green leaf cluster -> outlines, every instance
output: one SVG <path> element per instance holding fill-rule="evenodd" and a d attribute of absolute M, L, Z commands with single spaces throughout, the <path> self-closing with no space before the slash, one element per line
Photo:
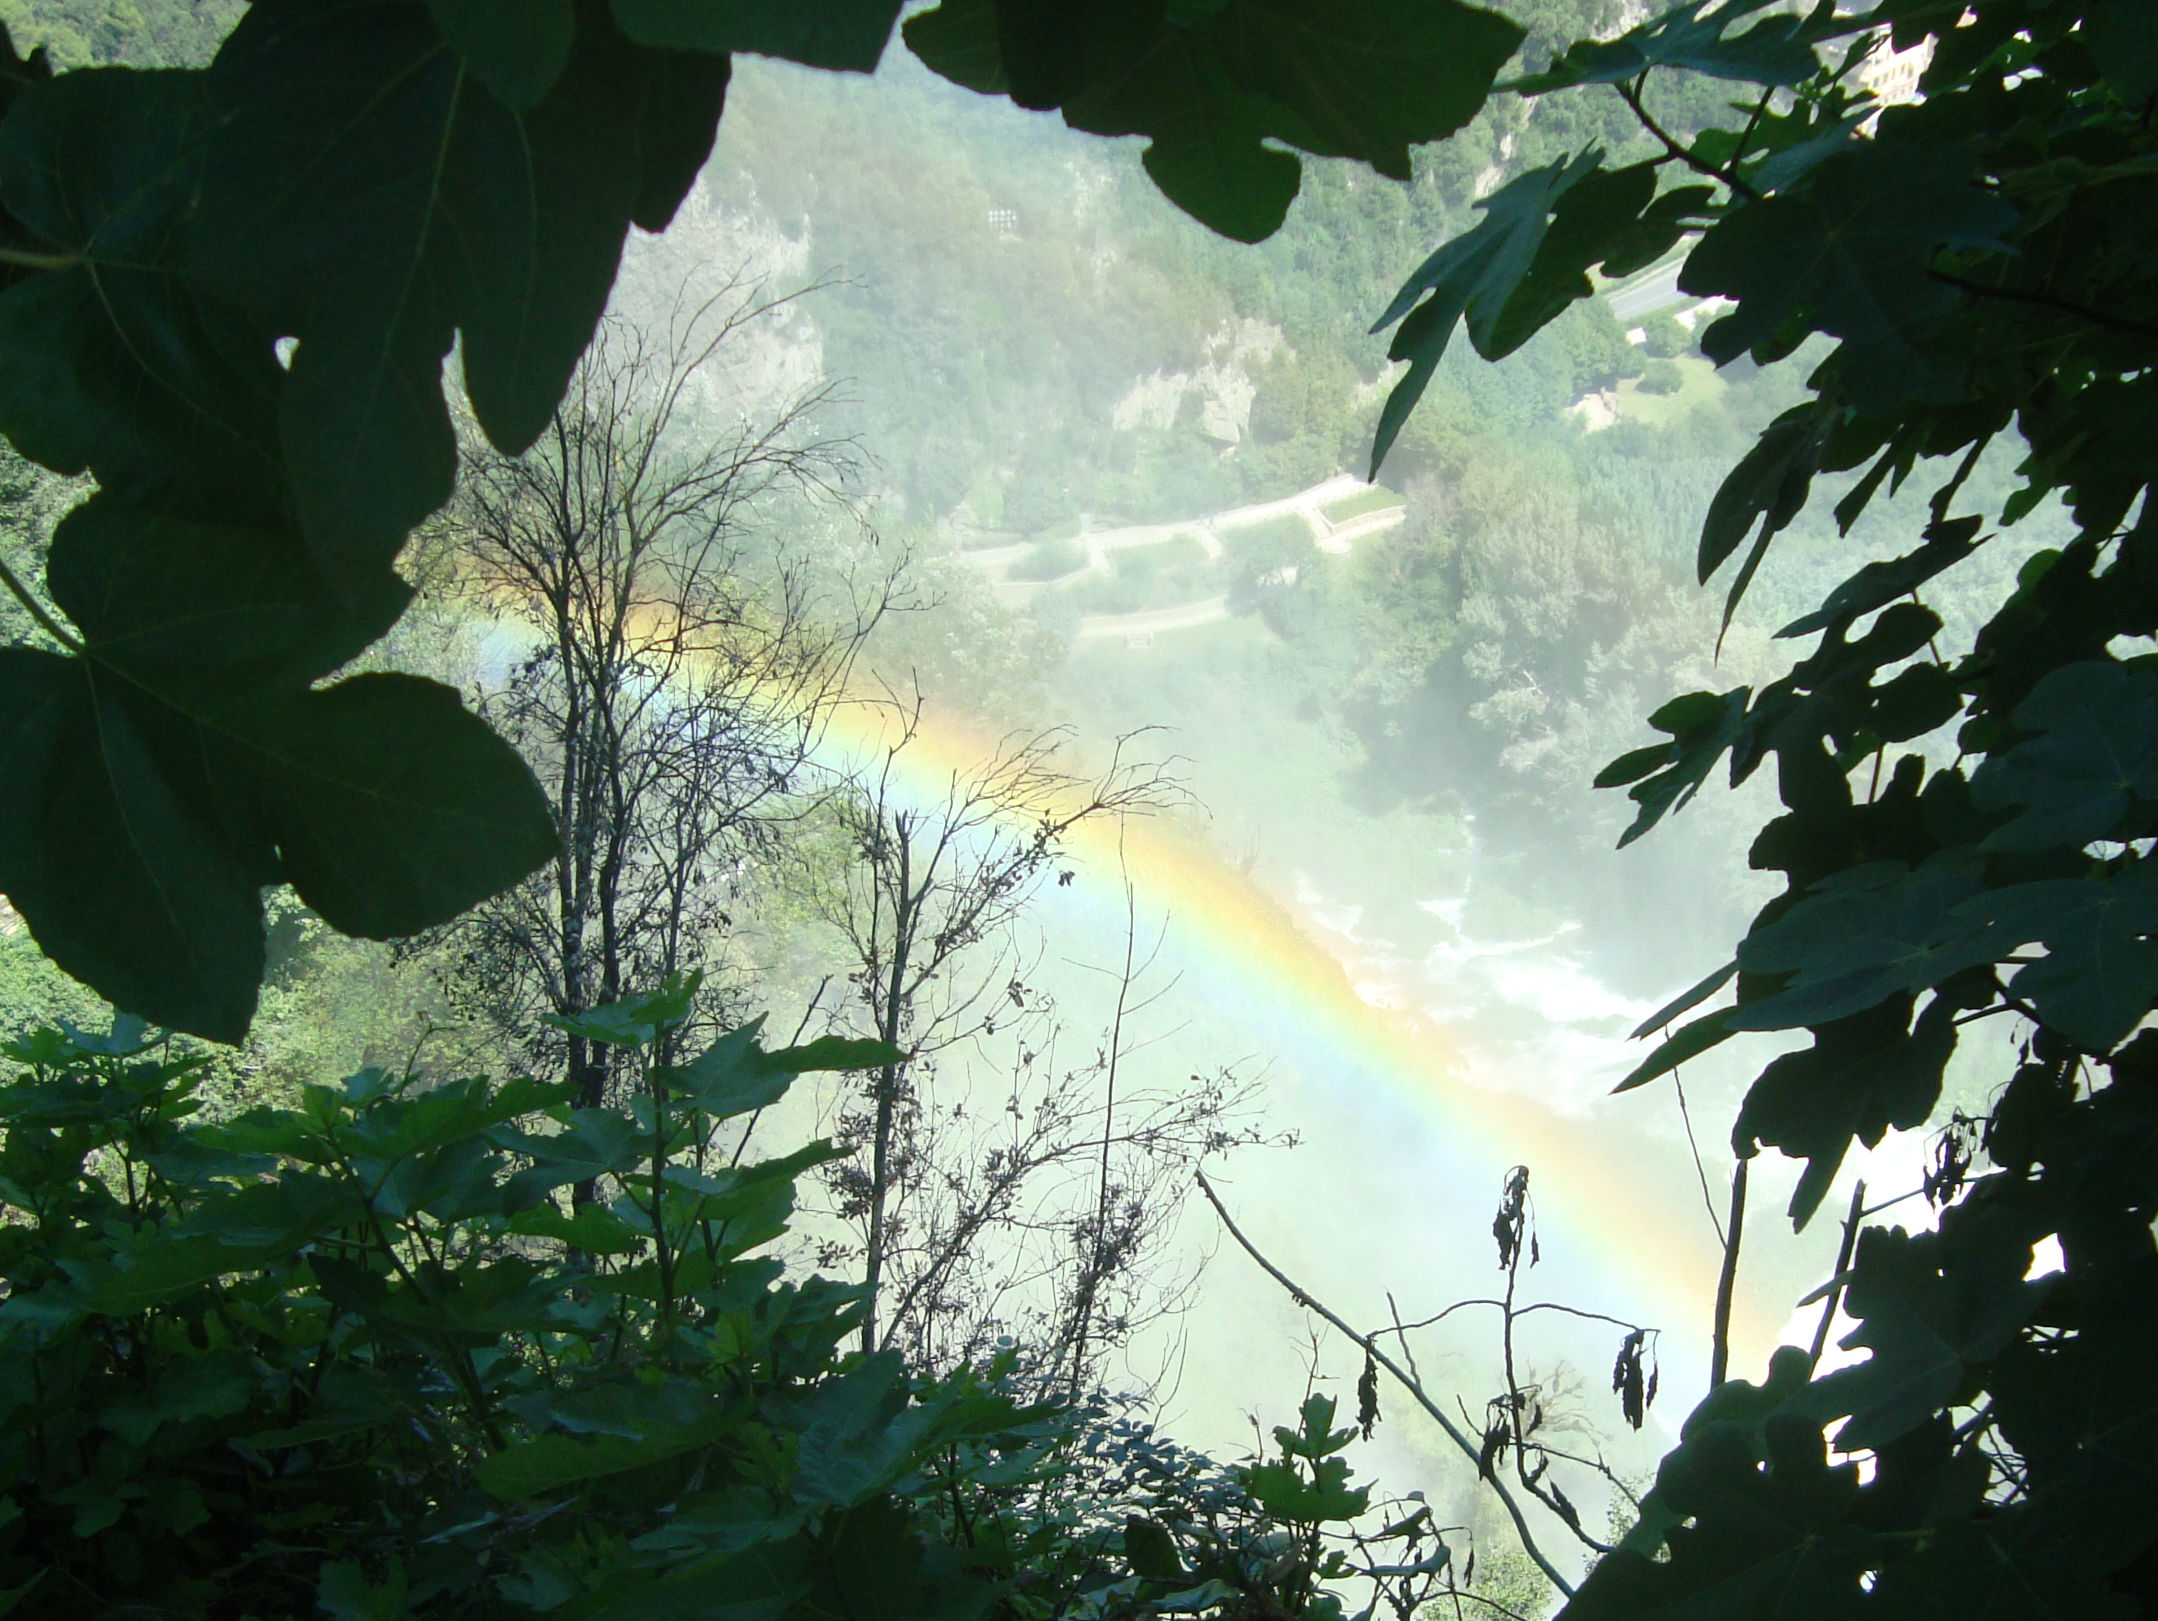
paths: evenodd
<path fill-rule="evenodd" d="M 1948 1122 L 1924 1191 L 1940 1210 L 1932 1232 L 1853 1223 L 1851 1265 L 1822 1291 L 1858 1321 L 1843 1343 L 1865 1359 L 1816 1379 L 1813 1356 L 1784 1352 L 1765 1387 L 1725 1386 L 1695 1413 L 1629 1546 L 1597 1565 L 1566 1616 L 2112 1615 L 2147 1609 L 2158 1478 L 2150 1469 L 2151 1381 L 2124 1374 L 2158 1293 L 2147 1020 L 2158 1003 L 2158 730 L 2158 602 L 2150 394 L 2158 301 L 2147 9 L 2112 3 L 1894 3 L 1857 15 L 1688 2 L 1613 39 L 1575 44 L 1510 89 L 1532 97 L 1609 86 L 1664 148 L 1633 171 L 1604 169 L 1595 150 L 1523 176 L 1487 200 L 1485 222 L 1440 247 L 1383 316 L 1408 367 L 1380 427 L 1382 457 L 1459 322 L 1486 356 L 1504 354 L 1605 273 L 1687 239 L 1680 287 L 1730 304 L 1699 341 L 1717 363 L 1808 355 L 1805 399 L 1770 422 L 1707 507 L 1696 553 L 1701 582 L 1727 571 L 1726 628 L 1773 545 L 1833 478 L 1835 522 L 1849 532 L 1878 494 L 1935 467 L 1929 523 L 1910 550 L 1867 562 L 1779 634 L 1812 643 L 1783 676 L 1759 686 L 1674 697 L 1649 718 L 1665 739 L 1622 756 L 1596 779 L 1635 802 L 1629 843 L 1687 804 L 1720 769 L 1735 787 L 1769 766 L 1782 808 L 1753 843 L 1752 864 L 1786 880 L 1721 969 L 1641 1028 L 1664 1039 L 1620 1087 L 1641 1086 L 1746 1031 L 1803 1031 L 1810 1044 L 1769 1062 L 1745 1097 L 1732 1136 L 1740 1158 L 1770 1147 L 1806 1161 L 1790 1214 L 1812 1218 L 1851 1146 L 1935 1123 L 1947 1065 L 1975 1020 L 2015 1020 L 2020 1060 L 1985 1120 Z M 1924 591 L 2050 500 L 2072 518 L 2074 538 L 2031 557 L 1969 647 L 1951 647 Z M 1646 86 L 1676 73 L 1750 86 L 1733 119 L 1682 140 L 1654 122 Z M 1868 51 L 1928 48 L 1919 101 L 1883 108 L 1863 86 Z M 1958 510 L 1987 448 L 2021 440 L 2020 481 L 1996 512 Z M 2035 1246 L 2059 1242 L 2063 1271 L 2031 1281 Z M 1827 1448 L 1875 1456 L 1869 1479 Z"/>
<path fill-rule="evenodd" d="M 1000 1392 L 997 1369 L 921 1385 L 892 1357 L 842 1353 L 860 1294 L 820 1278 L 792 1279 L 760 1249 L 786 1228 L 796 1175 L 832 1153 L 822 1142 L 771 1161 L 714 1158 L 713 1128 L 778 1095 L 798 1073 L 864 1060 L 860 1043 L 764 1050 L 753 1027 L 732 1033 L 630 1109 L 573 1109 L 563 1084 L 469 1079 L 428 1086 L 373 1070 L 307 1092 L 300 1105 L 210 1120 L 198 1087 L 206 1064 L 124 1017 L 107 1036 L 50 1028 L 15 1042 L 0 1093 L 0 1505 L 0 1588 L 26 1614 L 94 1598 L 100 1609 L 195 1615 L 654 1616 L 723 1593 L 728 1616 L 968 1616 L 984 1612 L 997 1573 L 961 1556 L 935 1512 L 957 1446 L 979 1473 L 1039 1451 L 1043 1418 Z M 646 1033 L 687 1011 L 683 987 L 590 1018 Z M 597 1177 L 603 1199 L 564 1207 L 556 1190 Z"/>

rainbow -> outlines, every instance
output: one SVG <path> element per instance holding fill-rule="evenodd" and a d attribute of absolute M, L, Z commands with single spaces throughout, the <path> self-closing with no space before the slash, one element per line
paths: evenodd
<path fill-rule="evenodd" d="M 1392 1154 L 1431 1166 L 1404 1209 L 1391 1209 L 1377 1189 L 1332 1237 L 1336 1254 L 1358 1223 L 1413 1227 L 1422 1252 L 1459 1255 L 1471 1286 L 1447 1294 L 1488 1293 L 1496 1280 L 1489 1225 L 1507 1166 L 1529 1165 L 1545 1261 L 1535 1294 L 1662 1328 L 1664 1363 L 1680 1417 L 1704 1377 L 1719 1253 L 1695 1184 L 1646 1188 L 1623 1144 L 1642 1099 L 1613 1100 L 1589 1118 L 1569 1118 L 1520 1093 L 1474 1084 L 1462 1050 L 1427 1016 L 1375 1007 L 1355 990 L 1353 942 L 1324 939 L 1222 858 L 1203 837 L 1166 816 L 1083 824 L 1072 844 L 1080 875 L 1069 887 L 1045 886 L 1039 902 L 1051 934 L 1096 943 L 1123 938 L 1126 877 L 1143 913 L 1167 919 L 1167 949 L 1187 997 L 1206 1010 L 1210 1026 L 1233 1030 L 1255 1056 L 1291 1067 L 1367 1136 L 1383 1133 Z M 939 804 L 955 779 L 977 768 L 995 748 L 995 738 L 961 716 L 925 713 L 893 765 L 892 785 L 903 798 Z M 888 707 L 846 705 L 833 717 L 826 748 L 834 760 L 880 761 L 896 734 Z M 1763 1366 L 1785 1320 L 1742 1295 L 1733 1322 L 1733 1372 Z M 1326 1299 L 1342 1286 L 1315 1272 L 1302 1280 Z M 1264 1188 L 1251 1179 L 1242 1198 L 1263 1203 Z M 1328 1300 L 1357 1317 L 1370 1303 Z"/>

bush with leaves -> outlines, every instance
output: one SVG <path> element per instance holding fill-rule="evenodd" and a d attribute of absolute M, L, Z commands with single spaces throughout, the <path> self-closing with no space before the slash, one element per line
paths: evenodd
<path fill-rule="evenodd" d="M 777 1100 L 798 1073 L 874 1062 L 874 1045 L 832 1040 L 767 1052 L 747 1026 L 680 1066 L 643 1065 L 646 1086 L 627 1108 L 573 1108 L 565 1084 L 471 1079 L 428 1085 L 374 1070 L 307 1091 L 300 1104 L 207 1120 L 196 1087 L 205 1066 L 124 1017 L 104 1036 L 47 1028 L 7 1048 L 16 1071 L 0 1088 L 0 1272 L 0 1606 L 21 1613 L 478 1617 L 710 1614 L 917 1618 L 981 1614 L 994 1590 L 945 1540 L 920 1501 L 943 1484 L 931 1461 L 962 1441 L 989 1468 L 1038 1421 L 994 1390 L 995 1370 L 919 1385 L 894 1357 L 839 1353 L 860 1315 L 860 1291 L 816 1278 L 792 1281 L 758 1251 L 786 1228 L 796 1176 L 832 1152 L 821 1142 L 765 1162 L 720 1153 L 714 1129 Z M 587 1014 L 584 1033 L 641 1055 L 689 1010 L 687 986 Z M 560 1190 L 595 1176 L 614 1198 L 569 1210 Z"/>

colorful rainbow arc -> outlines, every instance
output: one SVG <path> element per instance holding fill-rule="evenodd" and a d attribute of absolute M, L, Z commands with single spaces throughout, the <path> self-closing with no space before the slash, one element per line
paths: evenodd
<path fill-rule="evenodd" d="M 1642 1187 L 1638 1160 L 1613 1145 L 1631 1133 L 1619 1110 L 1647 1107 L 1640 1099 L 1613 1103 L 1593 1118 L 1569 1118 L 1521 1093 L 1472 1085 L 1464 1056 L 1442 1027 L 1422 1015 L 1377 1008 L 1358 995 L 1343 959 L 1194 833 L 1163 817 L 1081 825 L 1072 844 L 1084 870 L 1079 882 L 1043 892 L 1057 918 L 1102 940 L 1120 939 L 1125 923 L 1122 883 L 1101 881 L 1122 863 L 1144 913 L 1168 916 L 1170 946 L 1189 991 L 1265 1051 L 1376 1118 L 1375 1129 L 1418 1136 L 1433 1155 L 1430 1207 L 1404 1214 L 1449 1247 L 1480 1246 L 1507 1166 L 1529 1164 L 1547 1256 L 1570 1250 L 1573 1262 L 1546 1274 L 1543 1294 L 1660 1326 L 1686 1369 L 1705 1368 L 1719 1253 L 1690 1174 L 1683 1187 Z M 932 805 L 992 754 L 996 740 L 962 717 L 924 712 L 892 766 L 891 784 L 901 797 Z M 862 703 L 843 707 L 834 717 L 825 744 L 833 759 L 880 763 L 897 733 L 893 710 Z M 1733 1321 L 1733 1371 L 1763 1364 L 1783 1324 L 1742 1297 Z"/>

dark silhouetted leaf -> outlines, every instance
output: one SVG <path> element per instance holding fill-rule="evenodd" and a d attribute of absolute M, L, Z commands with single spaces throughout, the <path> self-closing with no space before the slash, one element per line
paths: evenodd
<path fill-rule="evenodd" d="M 900 0 L 828 0 L 820 5 L 791 0 L 612 0 L 613 15 L 625 34 L 642 44 L 719 53 L 748 51 L 827 69 L 867 72 L 875 70 L 901 8 Z"/>
<path fill-rule="evenodd" d="M 406 0 L 356 0 L 336 6 L 268 0 L 251 8 L 217 59 L 210 87 L 225 117 L 212 144 L 192 239 L 192 261 L 203 281 L 245 308 L 261 333 L 299 339 L 279 405 L 280 434 L 306 537 L 333 580 L 380 568 L 414 525 L 448 495 L 456 457 L 438 371 L 458 331 L 471 404 L 497 446 L 518 452 L 545 426 L 603 308 L 638 188 L 639 62 L 625 45 L 587 27 L 550 92 L 527 113 L 516 113 L 471 79 L 422 6 Z"/>
<path fill-rule="evenodd" d="M 435 24 L 446 42 L 461 55 L 486 87 L 506 106 L 519 113 L 530 112 L 556 84 L 568 62 L 575 32 L 573 0 L 426 0 Z"/>
<path fill-rule="evenodd" d="M 2065 845 L 2077 849 L 2097 839 L 2120 836 L 2120 823 L 2133 802 L 2158 800 L 2158 673 L 2104 660 L 2067 664 L 2051 671 L 2013 713 L 2016 727 L 2034 735 L 1986 761 L 1970 779 L 1974 801 L 1986 811 L 2020 806 L 2020 812 L 1988 836 L 1984 846 L 1992 850 L 2031 851 Z"/>
<path fill-rule="evenodd" d="M 1909 1234 L 1899 1228 L 1868 1228 L 1860 1234 L 1844 1308 L 1860 1322 L 1841 1344 L 1870 1351 L 1868 1360 L 1832 1372 L 1816 1383 L 1811 1401 L 1817 1411 L 1851 1414 L 1836 1436 L 1837 1446 L 1848 1451 L 1882 1448 L 1962 1397 L 1970 1372 L 1998 1354 L 2043 1300 L 2051 1285 L 2023 1281 L 2031 1263 L 2031 1240 L 2005 1220 L 1964 1221 L 1953 1248 L 1941 1233 Z"/>
<path fill-rule="evenodd" d="M 1166 196 L 1213 228 L 1238 240 L 1257 241 L 1277 228 L 1299 186 L 1300 166 L 1294 156 L 1264 144 L 1273 139 L 1317 155 L 1356 158 L 1399 180 L 1409 178 L 1409 146 L 1448 135 L 1472 118 L 1523 34 L 1513 22 L 1454 0 L 1422 0 L 1382 7 L 1373 0 L 1242 0 L 1183 11 L 1121 6 L 1069 9 L 985 5 L 981 0 L 950 0 L 906 23 L 908 45 L 933 69 L 973 89 L 1002 91 L 1026 108 L 1060 109 L 1070 126 L 1097 134 L 1148 136 L 1145 165 Z"/>
<path fill-rule="evenodd" d="M 1798 15 L 1771 15 L 1734 32 L 1734 25 L 1767 10 L 1773 0 L 1688 0 L 1613 40 L 1575 42 L 1543 72 L 1514 82 L 1522 93 L 1533 95 L 1587 83 L 1614 84 L 1629 81 L 1654 68 L 1676 68 L 1724 79 L 1775 87 L 1791 87 L 1811 77 L 1818 66 L 1812 41 L 1824 35 L 1816 20 Z"/>
<path fill-rule="evenodd" d="M 0 202 L 53 251 L 81 257 L 81 265 L 28 276 L 0 295 L 0 428 L 25 455 L 65 474 L 91 470 L 107 492 L 168 510 L 248 524 L 273 517 L 280 486 L 274 406 L 282 379 L 267 342 L 247 343 L 229 311 L 208 303 L 184 275 L 182 236 L 212 122 L 196 74 L 109 69 L 72 72 L 27 94 L 0 125 Z"/>
<path fill-rule="evenodd" d="M 1953 362 L 1934 354 L 1932 338 L 1960 305 L 1959 293 L 1927 275 L 1931 260 L 1941 247 L 1993 247 L 2017 219 L 2011 205 L 1973 185 L 1969 155 L 1954 148 L 1901 148 L 1890 142 L 1867 140 L 1825 159 L 1791 190 L 1735 209 L 1706 234 L 1687 259 L 1680 283 L 1688 293 L 1733 297 L 1739 308 L 1706 330 L 1702 350 L 1719 363 L 1771 344 L 1795 317 L 1845 341 L 1839 360 L 1839 382 L 1853 403 L 1889 409 L 1904 401 L 1936 399 L 1954 389 Z"/>

